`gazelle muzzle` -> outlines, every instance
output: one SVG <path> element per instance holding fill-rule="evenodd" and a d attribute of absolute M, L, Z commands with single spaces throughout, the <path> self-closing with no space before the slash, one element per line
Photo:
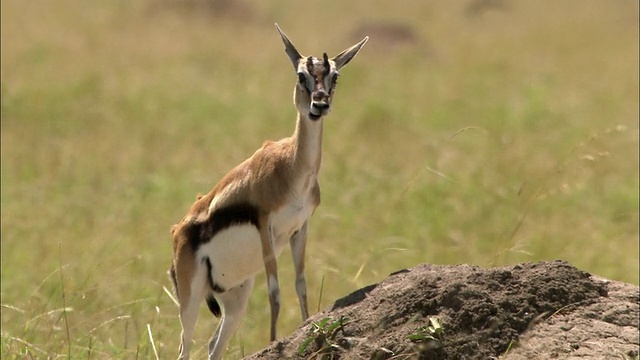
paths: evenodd
<path fill-rule="evenodd" d="M 321 89 L 316 91 L 312 94 L 312 99 L 309 112 L 311 120 L 316 120 L 325 115 L 330 111 L 330 98 L 329 94 L 325 91 Z"/>

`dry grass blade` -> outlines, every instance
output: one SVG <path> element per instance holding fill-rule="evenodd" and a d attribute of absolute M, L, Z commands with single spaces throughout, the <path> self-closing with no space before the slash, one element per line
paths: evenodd
<path fill-rule="evenodd" d="M 148 324 L 146 325 L 147 329 L 149 338 L 156 360 L 159 360 L 159 358 L 155 343 L 153 337 L 151 329 L 150 324 Z"/>

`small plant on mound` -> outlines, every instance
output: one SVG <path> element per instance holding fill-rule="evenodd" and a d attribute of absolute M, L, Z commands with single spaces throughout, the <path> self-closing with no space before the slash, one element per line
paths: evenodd
<path fill-rule="evenodd" d="M 312 322 L 311 325 L 309 337 L 304 340 L 298 349 L 298 354 L 302 356 L 312 342 L 315 342 L 318 349 L 307 358 L 314 358 L 323 353 L 322 359 L 333 359 L 334 351 L 339 350 L 340 346 L 335 342 L 335 338 L 339 330 L 343 331 L 348 322 L 348 318 L 342 316 L 336 320 L 326 317 L 318 322 Z"/>
<path fill-rule="evenodd" d="M 437 317 L 429 317 L 429 325 L 418 328 L 415 332 L 406 337 L 413 342 L 423 343 L 431 348 L 436 348 L 440 347 L 444 330 Z"/>

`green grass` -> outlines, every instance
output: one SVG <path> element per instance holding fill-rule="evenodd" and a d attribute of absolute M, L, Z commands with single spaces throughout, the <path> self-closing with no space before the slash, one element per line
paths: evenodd
<path fill-rule="evenodd" d="M 638 285 L 638 4 L 634 1 L 506 2 L 507 7 L 469 16 L 464 2 L 408 2 L 403 8 L 384 1 L 348 4 L 331 0 L 311 12 L 307 4 L 264 3 L 214 8 L 180 6 L 175 0 L 60 2 L 7 0 L 1 3 L 2 61 L 2 162 L 1 355 L 3 359 L 42 358 L 155 358 L 149 328 L 160 358 L 175 357 L 180 331 L 176 307 L 164 290 L 171 287 L 165 273 L 171 259 L 170 227 L 184 215 L 197 193 L 207 192 L 229 169 L 250 155 L 264 141 L 292 134 L 295 114 L 290 100 L 295 77 L 272 23 L 278 22 L 303 53 L 334 54 L 359 40 L 353 33 L 365 24 L 400 23 L 412 29 L 415 40 L 393 46 L 376 34 L 342 74 L 332 113 L 326 120 L 321 184 L 323 199 L 312 220 L 309 234 L 307 279 L 311 309 L 316 309 L 323 277 L 322 308 L 359 287 L 381 280 L 391 272 L 425 262 L 443 264 L 474 263 L 485 267 L 559 258 L 594 274 Z M 269 310 L 264 278 L 259 276 L 245 321 L 230 345 L 227 359 L 250 354 L 268 343 Z M 278 335 L 285 336 L 300 324 L 290 256 L 286 251 L 279 265 L 283 303 Z M 203 307 L 196 336 L 195 358 L 203 358 L 216 323 Z"/>

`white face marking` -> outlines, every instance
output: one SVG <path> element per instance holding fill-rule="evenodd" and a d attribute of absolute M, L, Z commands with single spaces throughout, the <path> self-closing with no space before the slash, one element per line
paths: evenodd
<path fill-rule="evenodd" d="M 299 62 L 297 70 L 298 78 L 298 89 L 308 97 L 308 103 L 301 104 L 306 108 L 299 110 L 303 113 L 307 114 L 314 120 L 328 114 L 330 110 L 331 100 L 335 86 L 335 81 L 337 78 L 337 72 L 335 63 L 331 60 L 324 61 L 324 59 L 310 58 L 302 58 Z"/>
<path fill-rule="evenodd" d="M 325 76 L 323 69 L 325 65 L 324 65 L 322 60 L 313 58 L 313 69 L 309 69 L 308 65 L 304 59 L 300 62 L 298 69 L 298 79 L 301 84 L 304 76 L 304 85 L 306 85 L 306 89 L 312 92 L 316 91 L 316 81 L 322 79 L 324 89 L 328 94 L 333 87 L 337 72 L 334 61 L 329 60 L 329 70 Z"/>

